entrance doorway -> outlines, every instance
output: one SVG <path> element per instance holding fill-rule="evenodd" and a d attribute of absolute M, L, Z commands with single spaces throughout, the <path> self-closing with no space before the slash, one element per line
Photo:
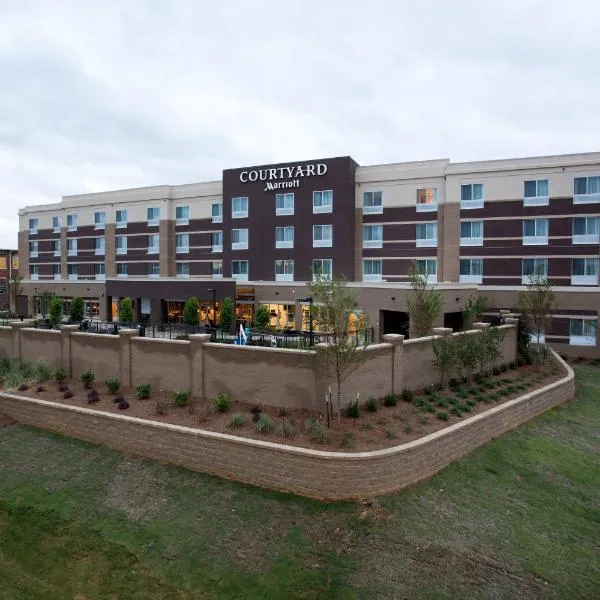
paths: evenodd
<path fill-rule="evenodd" d="M 405 336 L 408 340 L 409 334 L 409 316 L 407 312 L 397 311 L 381 310 L 380 313 L 380 325 L 381 335 L 390 333 L 401 334 Z"/>

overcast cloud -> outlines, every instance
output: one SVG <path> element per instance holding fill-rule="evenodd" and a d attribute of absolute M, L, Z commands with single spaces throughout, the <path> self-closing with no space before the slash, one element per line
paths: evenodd
<path fill-rule="evenodd" d="M 600 35 L 600 3 L 596 0 L 368 0 L 231 1 L 155 0 L 83 2 L 79 0 L 0 0 L 0 247 L 17 247 L 18 207 L 58 201 L 62 195 L 157 184 L 172 184 L 219 179 L 223 168 L 349 154 L 361 164 L 440 158 L 468 160 L 600 150 Z"/>

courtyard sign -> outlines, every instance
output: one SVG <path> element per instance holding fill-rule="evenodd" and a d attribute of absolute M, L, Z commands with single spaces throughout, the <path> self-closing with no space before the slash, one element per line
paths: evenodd
<path fill-rule="evenodd" d="M 240 172 L 240 181 L 243 183 L 261 181 L 265 182 L 265 191 L 289 188 L 299 188 L 301 178 L 312 176 L 322 176 L 326 174 L 328 166 L 324 163 L 315 163 L 317 164 L 300 165 L 285 167 L 258 169 Z"/>

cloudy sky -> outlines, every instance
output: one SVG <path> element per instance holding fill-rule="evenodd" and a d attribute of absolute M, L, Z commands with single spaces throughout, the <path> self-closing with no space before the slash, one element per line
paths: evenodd
<path fill-rule="evenodd" d="M 18 207 L 57 201 L 62 195 L 156 184 L 171 184 L 218 179 L 223 168 L 349 154 L 362 164 L 438 158 L 468 160 L 600 150 L 600 35 L 600 3 L 596 0 L 299 0 L 231 0 L 223 3 L 204 0 L 154 0 L 83 2 L 79 0 L 0 0 L 0 247 L 16 246 Z"/>

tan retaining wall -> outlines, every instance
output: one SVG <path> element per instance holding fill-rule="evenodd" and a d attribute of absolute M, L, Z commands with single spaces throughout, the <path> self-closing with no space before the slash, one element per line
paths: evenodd
<path fill-rule="evenodd" d="M 13 331 L 12 327 L 6 327 L 2 326 L 0 329 L 0 356 L 6 356 L 13 357 Z"/>
<path fill-rule="evenodd" d="M 113 376 L 119 376 L 120 370 L 119 336 L 103 335 L 73 332 L 70 337 L 70 349 L 71 375 L 78 378 L 83 372 L 90 370 L 94 372 L 97 381 L 102 382 L 107 378 Z"/>
<path fill-rule="evenodd" d="M 32 361 L 39 360 L 43 361 L 52 369 L 60 367 L 62 363 L 61 353 L 62 349 L 61 338 L 61 332 L 52 330 L 44 330 L 32 328 L 22 328 L 20 331 L 20 359 L 24 361 Z"/>
<path fill-rule="evenodd" d="M 539 414 L 574 397 L 574 374 L 570 368 L 554 355 L 566 374 L 561 380 L 415 441 L 381 451 L 354 453 L 327 452 L 298 448 L 162 423 L 7 394 L 0 394 L 0 411 L 21 423 L 50 430 L 148 458 L 170 463 L 263 487 L 330 500 L 365 498 L 395 491 L 428 477 L 481 445 Z"/>

